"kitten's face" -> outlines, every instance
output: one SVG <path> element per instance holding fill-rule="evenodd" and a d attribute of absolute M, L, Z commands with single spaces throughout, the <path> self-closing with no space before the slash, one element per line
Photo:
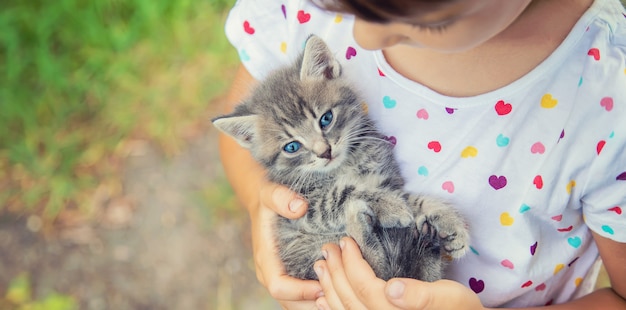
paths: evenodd
<path fill-rule="evenodd" d="M 283 68 L 274 72 L 258 85 L 251 97 L 238 107 L 234 113 L 214 120 L 214 125 L 223 132 L 233 137 L 243 146 L 249 149 L 255 158 L 270 170 L 282 174 L 298 173 L 304 175 L 311 173 L 327 173 L 339 167 L 348 157 L 354 146 L 364 116 L 356 95 L 340 76 L 341 72 L 339 64 L 323 41 L 316 37 L 311 37 L 307 42 L 303 55 L 293 66 Z"/>
<path fill-rule="evenodd" d="M 283 92 L 273 98 L 271 107 L 263 113 L 258 121 L 258 139 L 251 149 L 253 153 L 260 157 L 260 161 L 271 165 L 273 169 L 284 170 L 293 169 L 298 170 L 302 173 L 324 173 L 332 171 L 341 165 L 346 159 L 356 138 L 357 125 L 362 116 L 355 94 L 336 80 L 330 80 L 311 83 L 299 83 L 298 87 L 282 87 Z"/>

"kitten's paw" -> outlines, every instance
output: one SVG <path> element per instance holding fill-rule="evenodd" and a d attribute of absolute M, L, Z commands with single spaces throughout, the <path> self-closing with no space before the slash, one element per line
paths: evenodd
<path fill-rule="evenodd" d="M 372 209 L 363 201 L 358 200 L 349 202 L 345 204 L 346 212 L 346 226 L 349 234 L 353 236 L 371 232 L 374 223 L 375 215 Z"/>
<path fill-rule="evenodd" d="M 413 224 L 414 220 L 413 214 L 407 209 L 399 209 L 392 212 L 379 213 L 379 217 L 378 220 L 381 226 L 385 228 L 401 228 L 408 227 Z"/>
<path fill-rule="evenodd" d="M 432 214 L 421 214 L 416 220 L 416 224 L 422 235 L 425 235 L 438 240 L 443 253 L 455 258 L 459 258 L 465 255 L 469 248 L 469 232 L 462 218 L 454 211 L 447 208 L 441 209 L 437 212 Z"/>

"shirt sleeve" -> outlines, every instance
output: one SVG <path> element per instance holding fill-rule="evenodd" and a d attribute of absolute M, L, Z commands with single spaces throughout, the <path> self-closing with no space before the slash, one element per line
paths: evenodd
<path fill-rule="evenodd" d="M 312 34 L 320 34 L 328 31 L 330 22 L 332 23 L 333 14 L 321 10 L 307 0 L 238 0 L 230 12 L 225 25 L 225 30 L 227 38 L 236 49 L 242 63 L 255 79 L 263 79 L 269 72 L 278 67 L 291 63 L 302 51 L 307 38 Z"/>
<path fill-rule="evenodd" d="M 583 211 L 587 225 L 595 232 L 604 237 L 620 242 L 626 242 L 626 27 L 624 21 L 615 26 L 614 34 L 604 49 L 604 55 L 607 65 L 592 73 L 592 78 L 603 77 L 599 87 L 602 91 L 598 97 L 593 99 L 603 113 L 597 116 L 602 118 L 602 124 L 607 124 L 608 128 L 589 128 L 589 130 L 605 132 L 605 136 L 598 139 L 596 146 L 597 158 L 592 164 L 589 177 L 582 197 Z"/>
<path fill-rule="evenodd" d="M 626 242 L 626 128 L 622 127 L 619 131 L 615 131 L 605 140 L 598 141 L 598 148 L 601 153 L 597 161 L 593 164 L 592 173 L 588 182 L 583 199 L 583 210 L 587 225 L 595 232 L 607 238 L 620 242 Z"/>

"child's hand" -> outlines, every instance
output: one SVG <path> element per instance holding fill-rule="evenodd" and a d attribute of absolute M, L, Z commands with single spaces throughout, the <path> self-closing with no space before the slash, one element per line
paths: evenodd
<path fill-rule="evenodd" d="M 314 300 L 321 294 L 322 290 L 318 281 L 308 281 L 296 279 L 286 275 L 282 263 L 275 250 L 275 238 L 271 224 L 276 213 L 291 218 L 298 218 L 306 213 L 307 205 L 302 199 L 298 210 L 290 211 L 289 204 L 297 195 L 284 187 L 273 183 L 266 182 L 261 185 L 260 198 L 260 205 L 256 208 L 249 208 L 250 212 L 254 258 L 258 280 L 267 288 L 271 296 L 275 299 L 286 309 L 310 309 L 315 308 Z"/>
<path fill-rule="evenodd" d="M 418 309 L 422 310 L 433 309 L 484 309 L 478 297 L 474 292 L 457 282 L 446 280 L 441 280 L 431 283 L 410 279 L 392 279 L 388 283 L 376 277 L 372 269 L 362 257 L 357 244 L 350 238 L 343 238 L 342 243 L 342 249 L 333 244 L 326 244 L 323 248 L 326 257 L 326 261 L 318 261 L 315 265 L 325 296 L 318 299 L 316 303 L 321 309 Z"/>
<path fill-rule="evenodd" d="M 290 190 L 286 187 L 275 183 L 266 182 L 261 185 L 260 196 L 261 204 L 264 205 L 280 215 L 287 218 L 292 219 L 301 218 L 306 212 L 308 206 L 305 200 L 300 197 L 294 192 Z"/>

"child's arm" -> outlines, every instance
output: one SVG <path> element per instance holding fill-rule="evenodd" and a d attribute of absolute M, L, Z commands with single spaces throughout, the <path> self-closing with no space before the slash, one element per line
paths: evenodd
<path fill-rule="evenodd" d="M 231 138 L 221 134 L 219 140 L 220 155 L 227 177 L 240 201 L 246 208 L 250 214 L 253 249 L 257 275 L 258 279 L 283 306 L 290 309 L 311 307 L 312 302 L 321 291 L 321 287 L 317 281 L 302 281 L 287 276 L 275 251 L 271 226 L 271 221 L 274 214 L 278 213 L 285 217 L 294 218 L 300 217 L 306 213 L 306 204 L 300 199 L 300 207 L 296 210 L 294 202 L 295 194 L 284 187 L 266 181 L 264 170 L 251 156 L 247 150 L 241 147 Z M 232 111 L 234 107 L 246 97 L 256 81 L 244 67 L 240 66 L 227 97 L 226 113 Z M 310 300 L 305 303 L 297 303 L 302 300 Z M 291 210 L 289 207 L 291 201 Z"/>

